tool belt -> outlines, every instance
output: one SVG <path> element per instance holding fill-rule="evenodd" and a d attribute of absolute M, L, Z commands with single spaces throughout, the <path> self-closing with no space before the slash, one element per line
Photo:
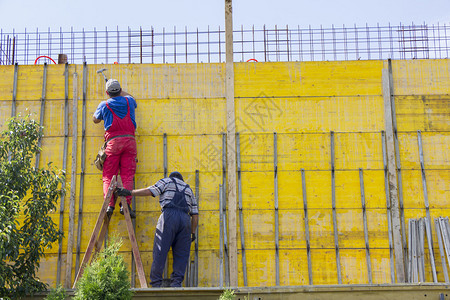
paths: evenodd
<path fill-rule="evenodd" d="M 111 138 L 106 141 L 105 142 L 98 152 L 98 153 L 94 161 L 95 166 L 101 171 L 103 170 L 103 165 L 106 158 L 106 152 L 105 154 L 106 147 L 108 142 L 116 138 L 121 137 L 135 137 L 132 135 L 126 134 L 128 135 L 118 135 Z"/>

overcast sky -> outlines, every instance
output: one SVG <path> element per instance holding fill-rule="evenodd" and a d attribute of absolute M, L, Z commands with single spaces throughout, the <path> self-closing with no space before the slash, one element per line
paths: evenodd
<path fill-rule="evenodd" d="M 141 26 L 146 29 L 152 27 L 156 29 L 178 27 L 192 29 L 196 28 L 203 29 L 224 26 L 224 0 L 146 0 L 128 0 L 124 1 L 114 0 L 0 0 L 0 11 L 1 15 L 0 28 L 5 32 L 10 32 L 13 28 L 19 32 L 35 30 L 59 29 L 68 30 L 72 27 L 76 30 L 84 28 L 88 30 L 95 28 L 100 29 L 109 28 L 130 29 L 137 29 Z M 405 23 L 426 24 L 450 23 L 450 0 L 341 0 L 233 0 L 233 23 L 235 28 L 267 25 L 306 27 L 310 25 L 314 28 L 322 26 L 326 27 L 348 25 L 365 26 L 366 22 L 370 26 Z"/>

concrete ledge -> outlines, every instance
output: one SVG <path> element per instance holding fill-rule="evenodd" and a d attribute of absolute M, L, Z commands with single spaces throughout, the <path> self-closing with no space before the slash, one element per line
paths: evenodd
<path fill-rule="evenodd" d="M 419 299 L 450 300 L 450 285 L 446 284 L 436 284 L 425 283 L 421 284 L 349 285 L 304 286 L 268 287 L 249 287 L 229 288 L 235 290 L 235 300 L 289 300 L 304 299 L 308 300 L 361 299 L 377 300 L 380 299 L 411 300 Z M 157 288 L 139 289 L 133 289 L 135 292 L 134 299 L 194 300 L 201 299 L 210 300 L 217 300 L 222 293 L 224 289 L 220 288 Z M 23 298 L 28 300 L 33 299 L 45 299 L 47 292 L 33 297 Z M 73 296 L 74 290 L 68 290 L 69 295 Z"/>

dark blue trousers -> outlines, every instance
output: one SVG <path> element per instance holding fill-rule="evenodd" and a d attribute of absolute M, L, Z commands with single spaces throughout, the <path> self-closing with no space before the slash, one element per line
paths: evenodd
<path fill-rule="evenodd" d="M 165 208 L 163 212 L 159 217 L 156 229 L 153 248 L 153 261 L 151 269 L 150 278 L 152 287 L 160 287 L 162 283 L 163 273 L 168 252 L 172 246 L 173 258 L 173 271 L 171 275 L 171 287 L 180 287 L 184 278 L 185 273 L 188 262 L 191 244 L 191 225 L 190 216 L 185 212 L 181 210 L 173 208 Z"/>

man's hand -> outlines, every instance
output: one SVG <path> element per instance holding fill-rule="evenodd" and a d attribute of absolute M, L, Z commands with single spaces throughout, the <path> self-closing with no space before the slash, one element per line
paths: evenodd
<path fill-rule="evenodd" d="M 194 242 L 196 240 L 196 236 L 195 233 L 192 233 L 191 236 L 191 242 Z"/>
<path fill-rule="evenodd" d="M 115 190 L 115 194 L 118 196 L 122 196 L 127 197 L 125 196 L 130 196 L 132 195 L 130 190 L 128 190 L 124 188 L 118 188 Z"/>

